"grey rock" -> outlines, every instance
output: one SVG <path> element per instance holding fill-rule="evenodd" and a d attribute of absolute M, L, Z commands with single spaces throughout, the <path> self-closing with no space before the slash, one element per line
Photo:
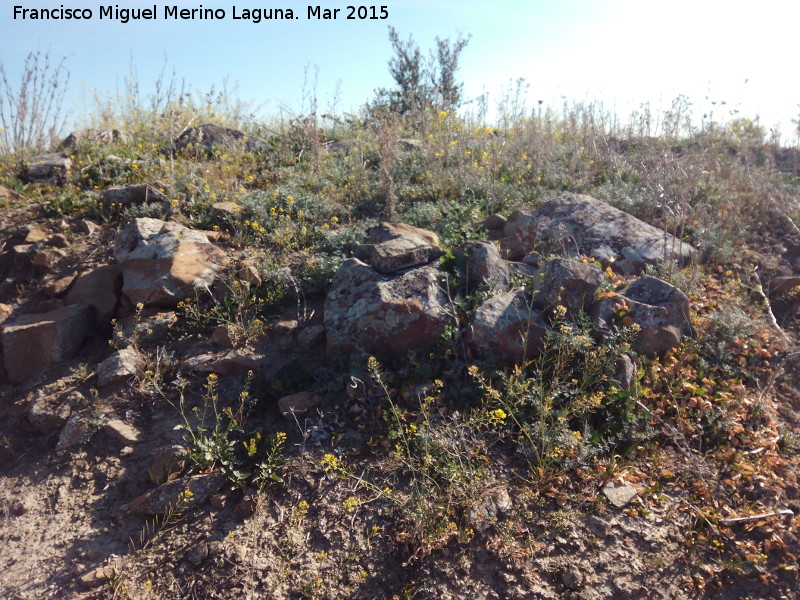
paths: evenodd
<path fill-rule="evenodd" d="M 34 157 L 22 163 L 19 170 L 20 179 L 27 183 L 45 183 L 64 184 L 68 177 L 72 166 L 72 162 L 68 155 L 64 153 L 53 153 Z"/>
<path fill-rule="evenodd" d="M 543 253 L 584 254 L 596 259 L 616 271 L 628 274 L 637 274 L 647 265 L 657 264 L 665 260 L 673 260 L 683 263 L 693 260 L 697 253 L 696 249 L 667 233 L 601 201 L 586 195 L 569 194 L 545 203 L 536 210 L 518 210 L 510 216 L 504 228 L 503 248 L 514 258 L 535 249 Z"/>
<path fill-rule="evenodd" d="M 603 493 L 612 505 L 618 508 L 622 508 L 632 501 L 638 494 L 637 489 L 633 486 L 618 482 L 612 481 L 604 485 L 602 489 Z"/>
<path fill-rule="evenodd" d="M 671 349 L 679 347 L 684 336 L 694 336 L 694 331 L 690 318 L 690 307 L 689 300 L 683 292 L 668 283 L 656 278 L 645 276 L 633 282 L 615 298 L 605 298 L 597 302 L 592 308 L 591 313 L 596 328 L 602 333 L 610 330 L 615 324 L 617 311 L 622 310 L 628 313 L 633 322 L 640 326 L 640 331 L 637 342 L 641 352 L 647 355 L 662 354 Z"/>
<path fill-rule="evenodd" d="M 533 302 L 542 309 L 550 309 L 562 304 L 567 310 L 567 314 L 574 315 L 587 308 L 593 303 L 596 292 L 605 278 L 601 270 L 594 265 L 584 264 L 577 261 L 566 259 L 554 259 L 547 263 L 544 270 L 540 291 L 536 295 Z"/>
<path fill-rule="evenodd" d="M 55 449 L 57 454 L 61 454 L 87 441 L 95 431 L 95 425 L 85 413 L 71 413 L 59 435 L 59 438 Z"/>

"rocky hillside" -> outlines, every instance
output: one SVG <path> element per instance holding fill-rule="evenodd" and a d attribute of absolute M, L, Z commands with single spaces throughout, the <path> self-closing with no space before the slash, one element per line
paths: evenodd
<path fill-rule="evenodd" d="M 52 154 L 0 157 L 0 473 L 1 598 L 416 598 L 798 598 L 800 395 L 796 377 L 800 275 L 800 183 L 793 151 L 769 145 L 751 121 L 664 139 L 602 130 L 584 113 L 530 118 L 498 132 L 442 111 L 413 123 L 306 118 L 247 132 L 210 122 L 175 133 L 175 113 L 74 132 Z"/>

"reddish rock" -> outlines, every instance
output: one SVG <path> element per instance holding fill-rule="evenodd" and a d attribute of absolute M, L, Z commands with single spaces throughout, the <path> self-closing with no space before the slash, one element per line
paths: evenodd
<path fill-rule="evenodd" d="M 114 255 L 120 265 L 123 275 L 123 292 L 133 304 L 141 303 L 147 306 L 175 306 L 179 301 L 192 296 L 196 287 L 211 287 L 217 276 L 229 261 L 224 252 L 209 242 L 204 234 L 174 222 L 167 222 L 150 218 L 139 218 L 126 225 L 115 240 Z"/>
<path fill-rule="evenodd" d="M 9 205 L 17 204 L 21 203 L 26 199 L 23 195 L 15 191 L 0 185 L 0 204 Z"/>
<path fill-rule="evenodd" d="M 409 351 L 421 351 L 434 345 L 440 338 L 448 321 L 452 318 L 447 308 L 448 300 L 438 281 L 438 270 L 432 266 L 425 266 L 409 270 L 398 276 L 390 277 L 382 275 L 357 259 L 348 259 L 339 269 L 325 303 L 325 322 L 328 352 L 330 356 L 342 353 L 361 351 L 385 358 L 403 356 Z"/>

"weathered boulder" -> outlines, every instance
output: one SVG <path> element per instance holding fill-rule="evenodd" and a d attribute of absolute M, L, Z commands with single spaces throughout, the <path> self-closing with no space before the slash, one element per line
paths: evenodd
<path fill-rule="evenodd" d="M 698 252 L 692 246 L 663 231 L 601 201 L 586 195 L 569 194 L 545 203 L 536 210 L 518 210 L 510 216 L 504 228 L 505 237 L 501 242 L 501 249 L 505 250 L 509 258 L 519 258 L 534 248 L 545 253 L 555 252 L 589 255 L 619 272 L 629 274 L 639 273 L 646 265 L 659 263 L 665 260 L 673 260 L 683 263 L 691 261 Z"/>
<path fill-rule="evenodd" d="M 122 276 L 118 265 L 105 265 L 86 272 L 79 276 L 70 289 L 65 298 L 67 304 L 88 304 L 96 309 L 97 325 L 107 325 L 113 317 L 120 295 L 122 283 Z"/>
<path fill-rule="evenodd" d="M 114 247 L 114 255 L 120 266 L 123 276 L 122 293 L 134 304 L 142 303 L 146 306 L 175 306 L 180 301 L 192 295 L 195 287 L 210 287 L 228 261 L 226 254 L 208 241 L 204 234 L 176 223 L 149 218 L 139 218 L 127 224 L 117 236 Z"/>
<path fill-rule="evenodd" d="M 653 277 L 643 276 L 632 283 L 616 297 L 600 299 L 591 309 L 591 314 L 597 330 L 603 334 L 618 324 L 625 324 L 625 319 L 640 326 L 640 331 L 637 342 L 639 351 L 647 355 L 662 354 L 671 349 L 679 347 L 684 336 L 694 336 L 694 330 L 691 324 L 689 300 L 683 292 L 668 283 Z"/>
<path fill-rule="evenodd" d="M 267 152 L 270 148 L 270 144 L 266 141 L 253 136 L 249 136 L 243 132 L 232 128 L 214 124 L 204 124 L 197 127 L 186 130 L 175 140 L 175 149 L 180 150 L 187 150 L 196 152 L 202 150 L 213 152 L 223 150 L 243 150 L 247 152 Z"/>
<path fill-rule="evenodd" d="M 565 259 L 554 259 L 547 263 L 544 270 L 540 291 L 534 297 L 535 304 L 544 309 L 551 309 L 558 305 L 563 305 L 567 310 L 568 314 L 573 315 L 588 308 L 593 302 L 596 293 L 604 278 L 602 271 L 594 265 L 586 264 L 573 260 Z"/>
<path fill-rule="evenodd" d="M 487 299 L 476 311 L 468 333 L 468 343 L 474 354 L 480 358 L 514 362 L 520 364 L 536 355 L 541 349 L 548 329 L 543 312 L 533 307 L 532 302 L 523 289 L 519 288 Z"/>
<path fill-rule="evenodd" d="M 3 327 L 2 335 L 4 354 L 4 363 L 9 379 L 13 383 L 21 383 L 40 375 L 53 365 L 76 354 L 89 329 L 91 308 L 87 305 L 73 305 L 42 314 L 26 315 Z"/>
<path fill-rule="evenodd" d="M 408 351 L 424 350 L 438 341 L 450 316 L 447 307 L 449 301 L 437 281 L 438 270 L 433 266 L 425 266 L 409 270 L 395 277 L 386 277 L 357 259 L 349 259 L 343 263 L 336 275 L 325 303 L 325 322 L 328 354 L 332 355 L 342 352 L 362 351 L 386 358 L 401 356 Z"/>
<path fill-rule="evenodd" d="M 357 256 L 382 273 L 387 274 L 415 266 L 427 264 L 443 255 L 442 249 L 438 245 L 438 236 L 432 232 L 401 223 L 397 224 L 382 223 L 368 230 L 373 244 L 363 245 L 357 250 Z"/>
<path fill-rule="evenodd" d="M 501 258 L 496 246 L 490 242 L 470 241 L 462 244 L 455 252 L 456 256 L 464 260 L 467 289 L 469 293 L 483 288 L 491 288 L 506 290 L 510 283 L 510 272 L 508 264 Z"/>
<path fill-rule="evenodd" d="M 165 186 L 159 183 L 142 183 L 121 187 L 114 187 L 103 190 L 99 195 L 99 202 L 106 206 L 117 205 L 120 209 L 130 206 L 148 203 L 159 203 L 166 204 L 167 200 L 164 194 Z"/>
<path fill-rule="evenodd" d="M 51 183 L 62 184 L 66 182 L 68 176 L 72 166 L 72 162 L 68 155 L 64 153 L 53 153 L 44 155 L 37 156 L 21 163 L 19 171 L 19 175 L 20 179 L 27 183 Z"/>

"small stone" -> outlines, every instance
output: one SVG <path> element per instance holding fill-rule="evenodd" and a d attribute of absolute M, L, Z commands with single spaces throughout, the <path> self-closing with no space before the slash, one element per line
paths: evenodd
<path fill-rule="evenodd" d="M 186 559 L 191 563 L 197 565 L 206 559 L 209 554 L 208 544 L 205 542 L 200 542 L 189 549 L 186 554 Z"/>
<path fill-rule="evenodd" d="M 236 328 L 232 325 L 224 324 L 216 327 L 211 335 L 211 339 L 214 344 L 222 348 L 231 349 L 235 347 L 236 333 Z"/>
<path fill-rule="evenodd" d="M 583 582 L 583 574 L 574 567 L 569 567 L 562 575 L 562 582 L 566 588 L 573 591 L 579 589 Z"/>
<path fill-rule="evenodd" d="M 87 219 L 83 219 L 77 223 L 76 230 L 80 233 L 87 235 L 91 235 L 95 232 L 102 228 L 102 227 L 93 221 Z"/>
<path fill-rule="evenodd" d="M 612 482 L 607 483 L 603 488 L 603 492 L 604 494 L 612 505 L 618 508 L 622 508 L 637 496 L 638 492 L 635 487 L 619 482 Z"/>
<path fill-rule="evenodd" d="M 599 538 L 604 539 L 611 533 L 611 525 L 606 521 L 593 515 L 589 515 L 586 520 L 586 524 L 589 531 Z"/>
<path fill-rule="evenodd" d="M 217 202 L 212 205 L 212 217 L 219 221 L 227 222 L 236 219 L 241 216 L 244 209 L 242 206 L 233 202 Z"/>
<path fill-rule="evenodd" d="M 33 399 L 28 408 L 28 419 L 35 428 L 44 433 L 63 429 L 72 411 L 69 402 L 59 395 L 55 394 Z"/>
<path fill-rule="evenodd" d="M 164 515 L 173 510 L 183 510 L 196 507 L 204 503 L 222 486 L 226 479 L 225 475 L 219 472 L 214 472 L 170 481 L 161 485 L 157 488 L 139 496 L 130 502 L 129 510 L 135 513 L 153 515 Z"/>
<path fill-rule="evenodd" d="M 226 506 L 227 502 L 227 498 L 225 494 L 221 493 L 214 493 L 209 500 L 209 503 L 213 508 L 221 510 Z"/>
<path fill-rule="evenodd" d="M 66 294 L 70 287 L 77 278 L 77 274 L 71 274 L 52 281 L 44 286 L 43 289 L 44 293 L 50 298 L 61 298 Z"/>
<path fill-rule="evenodd" d="M 636 378 L 637 370 L 635 363 L 632 360 L 627 354 L 624 354 L 615 360 L 615 372 L 612 378 L 618 382 L 622 390 L 626 391 L 630 390 Z"/>
<path fill-rule="evenodd" d="M 322 325 L 314 325 L 304 328 L 297 336 L 297 342 L 301 348 L 308 350 L 320 343 L 322 341 L 325 334 L 325 327 Z"/>
<path fill-rule="evenodd" d="M 105 423 L 103 430 L 106 434 L 126 445 L 133 445 L 143 440 L 143 435 L 140 430 L 118 419 L 112 419 Z"/>
<path fill-rule="evenodd" d="M 25 230 L 27 231 L 25 239 L 25 243 L 32 244 L 40 242 L 48 238 L 50 232 L 39 226 L 34 224 L 25 226 Z"/>
<path fill-rule="evenodd" d="M 61 454 L 70 449 L 88 440 L 92 432 L 92 428 L 85 414 L 77 413 L 73 413 L 67 420 L 64 427 L 59 435 L 59 439 L 55 449 L 57 454 Z"/>
<path fill-rule="evenodd" d="M 61 233 L 50 236 L 47 241 L 48 245 L 58 248 L 65 248 L 69 246 L 69 241 L 67 237 Z"/>
<path fill-rule="evenodd" d="M 89 588 L 94 588 L 99 587 L 109 582 L 115 575 L 115 568 L 108 566 L 110 567 L 102 567 L 91 571 L 80 577 L 80 580 L 83 585 Z"/>
<path fill-rule="evenodd" d="M 200 373 L 213 373 L 219 375 L 244 374 L 250 371 L 256 371 L 264 366 L 266 357 L 247 350 L 229 351 L 223 355 L 215 354 L 203 354 L 194 356 L 184 361 L 184 367 Z"/>
<path fill-rule="evenodd" d="M 486 219 L 478 223 L 482 227 L 487 230 L 498 230 L 502 231 L 506 223 L 507 219 L 503 216 L 497 213 L 492 215 Z"/>
<path fill-rule="evenodd" d="M 245 518 L 254 515 L 260 504 L 260 499 L 257 490 L 249 487 L 245 488 L 243 496 L 234 509 L 234 513 L 241 518 Z"/>
<path fill-rule="evenodd" d="M 142 357 L 132 346 L 119 350 L 104 360 L 99 366 L 97 372 L 98 376 L 97 385 L 103 387 L 117 383 L 123 382 L 127 380 L 138 372 L 144 362 Z"/>
<path fill-rule="evenodd" d="M 67 253 L 63 250 L 59 248 L 49 248 L 35 253 L 32 259 L 31 264 L 40 272 L 45 272 L 50 270 L 62 259 L 67 256 Z"/>
<path fill-rule="evenodd" d="M 243 263 L 237 273 L 240 280 L 255 286 L 260 286 L 262 282 L 262 278 L 258 269 L 254 264 L 248 263 Z"/>
<path fill-rule="evenodd" d="M 185 461 L 178 456 L 186 451 L 185 447 L 178 445 L 164 447 L 157 451 L 150 468 L 148 472 L 150 479 L 153 483 L 159 485 L 172 479 L 184 469 L 185 465 Z"/>
<path fill-rule="evenodd" d="M 13 310 L 10 306 L 6 304 L 0 303 L 0 324 L 7 320 L 13 312 Z"/>
<path fill-rule="evenodd" d="M 293 419 L 293 415 L 298 416 L 302 416 L 320 403 L 309 391 L 302 391 L 297 393 L 283 397 L 278 400 L 279 409 L 282 415 L 289 420 Z"/>

